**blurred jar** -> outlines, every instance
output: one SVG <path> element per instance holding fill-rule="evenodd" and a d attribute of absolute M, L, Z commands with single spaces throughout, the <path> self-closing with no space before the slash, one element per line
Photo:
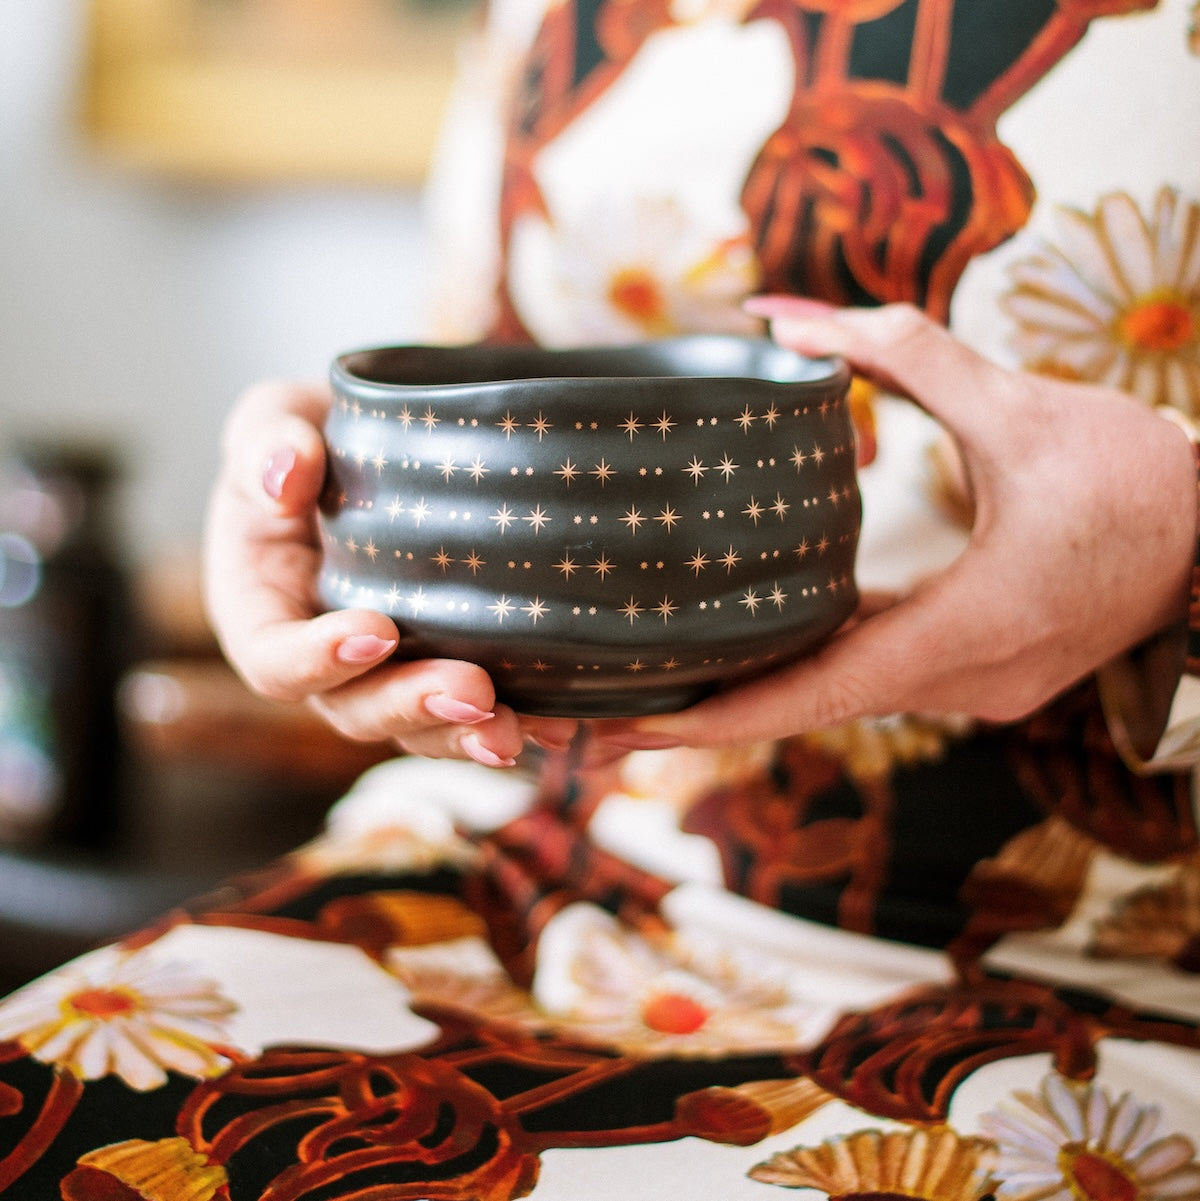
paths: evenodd
<path fill-rule="evenodd" d="M 0 844 L 99 846 L 115 833 L 120 753 L 114 694 L 129 653 L 129 603 L 126 577 L 110 525 L 109 498 L 118 473 L 113 459 L 101 451 L 39 445 L 14 452 L 0 460 Z"/>

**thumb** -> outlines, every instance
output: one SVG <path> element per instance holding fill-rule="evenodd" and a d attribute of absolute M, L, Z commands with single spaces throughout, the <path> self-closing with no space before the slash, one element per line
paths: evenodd
<path fill-rule="evenodd" d="M 975 441 L 1015 383 L 1013 375 L 962 343 L 943 326 L 910 304 L 893 304 L 871 309 L 838 309 L 808 299 L 783 296 L 763 296 L 747 302 L 747 310 L 770 321 L 771 335 L 781 344 L 811 356 L 843 356 L 858 374 L 865 376 L 887 390 L 908 397 L 966 441 Z"/>

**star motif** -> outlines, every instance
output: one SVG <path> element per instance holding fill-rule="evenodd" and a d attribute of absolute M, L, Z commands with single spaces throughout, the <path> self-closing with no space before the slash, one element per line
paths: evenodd
<path fill-rule="evenodd" d="M 837 488 L 831 488 L 827 495 L 827 499 L 837 508 L 840 504 L 842 499 L 842 495 Z"/>
<path fill-rule="evenodd" d="M 668 504 L 654 519 L 661 524 L 669 533 L 680 519 L 678 513 Z"/>
<path fill-rule="evenodd" d="M 787 513 L 790 508 L 790 506 L 781 495 L 778 491 L 775 500 L 771 506 L 771 510 L 776 513 L 782 522 L 785 518 Z"/>
<path fill-rule="evenodd" d="M 655 423 L 655 428 L 661 435 L 664 441 L 666 437 L 673 427 L 675 423 L 664 410 L 661 416 Z"/>
<path fill-rule="evenodd" d="M 401 409 L 396 418 L 402 425 L 405 431 L 408 431 L 414 419 L 414 417 L 407 404 L 401 407 Z"/>
<path fill-rule="evenodd" d="M 699 484 L 708 469 L 698 457 L 694 456 L 687 466 L 682 470 L 691 476 L 695 485 Z"/>
<path fill-rule="evenodd" d="M 569 457 L 553 474 L 561 477 L 568 488 L 579 473 L 576 466 Z"/>
<path fill-rule="evenodd" d="M 378 474 L 381 474 L 384 468 L 388 465 L 388 461 L 384 454 L 382 447 L 371 460 Z"/>
<path fill-rule="evenodd" d="M 790 457 L 790 461 L 794 464 L 798 472 L 801 470 L 808 457 L 802 452 L 798 446 L 794 444 L 793 453 Z"/>
<path fill-rule="evenodd" d="M 460 561 L 471 571 L 473 576 L 477 575 L 479 569 L 486 565 L 486 561 L 482 560 L 477 554 L 473 547 L 467 557 Z"/>
<path fill-rule="evenodd" d="M 352 456 L 353 461 L 360 470 L 364 467 L 367 457 L 365 451 L 360 450 L 356 454 Z"/>
<path fill-rule="evenodd" d="M 596 476 L 602 487 L 606 484 L 609 479 L 616 474 L 616 471 L 606 463 L 606 461 L 603 457 L 600 462 L 588 473 Z"/>
<path fill-rule="evenodd" d="M 806 539 L 801 539 L 794 549 L 794 552 L 799 559 L 803 560 L 806 556 L 810 548 Z"/>
<path fill-rule="evenodd" d="M 530 510 L 530 514 L 522 519 L 533 528 L 535 535 L 539 532 L 543 526 L 553 519 L 546 513 L 539 504 Z"/>
<path fill-rule="evenodd" d="M 574 571 L 578 570 L 577 564 L 569 555 L 565 555 L 558 563 L 554 564 L 555 568 L 563 574 L 565 579 L 569 579 Z"/>
<path fill-rule="evenodd" d="M 734 421 L 741 426 L 743 433 L 748 432 L 749 428 L 756 419 L 751 410 L 749 405 L 747 404 L 742 412 Z"/>
<path fill-rule="evenodd" d="M 669 596 L 665 596 L 659 605 L 655 606 L 655 610 L 662 618 L 665 625 L 674 614 L 678 606 L 670 600 Z"/>
<path fill-rule="evenodd" d="M 667 660 L 659 664 L 660 670 L 669 672 L 677 669 L 680 665 L 680 661 L 674 657 L 672 657 Z"/>
<path fill-rule="evenodd" d="M 777 610 L 781 611 L 787 598 L 787 594 L 782 591 L 777 582 L 767 598 L 776 606 Z"/>
<path fill-rule="evenodd" d="M 353 416 L 356 419 L 360 417 L 362 411 L 360 403 L 356 400 L 350 405 L 350 412 Z"/>
<path fill-rule="evenodd" d="M 394 611 L 399 603 L 400 595 L 398 587 L 393 583 L 386 595 L 389 611 Z"/>
<path fill-rule="evenodd" d="M 508 507 L 506 503 L 503 503 L 490 518 L 497 523 L 500 533 L 504 534 L 509 526 L 515 519 L 511 511 Z"/>
<path fill-rule="evenodd" d="M 729 574 L 733 569 L 740 560 L 741 556 L 737 554 L 731 543 L 725 555 L 723 555 L 720 561 L 726 568 Z"/>
<path fill-rule="evenodd" d="M 396 518 L 402 514 L 404 510 L 398 494 L 397 494 L 385 509 L 388 514 L 391 521 L 394 522 Z"/>
<path fill-rule="evenodd" d="M 425 426 L 428 433 L 432 433 L 436 425 L 440 423 L 440 419 L 437 418 L 431 406 L 427 406 L 426 410 L 420 419 Z"/>
<path fill-rule="evenodd" d="M 641 606 L 637 604 L 635 599 L 632 595 L 625 605 L 618 611 L 629 620 L 631 626 L 640 615 L 642 610 Z"/>
<path fill-rule="evenodd" d="M 605 579 L 608 573 L 615 569 L 615 565 L 607 558 L 606 554 L 602 554 L 600 558 L 595 561 L 592 566 L 601 579 Z"/>
<path fill-rule="evenodd" d="M 632 661 L 626 664 L 626 670 L 636 674 L 646 669 L 646 666 L 639 658 Z"/>
<path fill-rule="evenodd" d="M 708 564 L 710 560 L 707 556 L 703 554 L 701 548 L 697 548 L 696 553 L 686 562 L 686 566 L 692 569 L 696 576 L 698 577 L 700 573 Z"/>
<path fill-rule="evenodd" d="M 445 481 L 449 482 L 458 469 L 455 465 L 453 458 L 447 456 L 436 468 L 442 475 Z"/>
<path fill-rule="evenodd" d="M 767 425 L 769 429 L 773 430 L 774 426 L 780 415 L 776 407 L 773 402 L 768 409 L 763 415 L 762 419 Z"/>
<path fill-rule="evenodd" d="M 536 672 L 541 673 L 552 670 L 552 666 L 539 658 L 534 661 L 531 666 Z"/>
<path fill-rule="evenodd" d="M 742 510 L 743 515 L 749 516 L 756 527 L 764 510 L 752 495 L 747 509 Z"/>
<path fill-rule="evenodd" d="M 627 419 L 621 424 L 620 428 L 627 433 L 631 442 L 636 434 L 640 431 L 642 424 L 631 410 Z"/>
<path fill-rule="evenodd" d="M 631 506 L 624 516 L 620 520 L 626 524 L 631 534 L 635 534 L 640 526 L 645 520 L 636 507 Z"/>
<path fill-rule="evenodd" d="M 814 446 L 811 456 L 816 464 L 820 466 L 825 456 L 825 453 L 818 444 Z"/>
<path fill-rule="evenodd" d="M 425 595 L 422 588 L 418 587 L 415 592 L 411 594 L 406 598 L 412 608 L 412 612 L 416 615 L 420 614 L 428 603 L 428 599 Z"/>
<path fill-rule="evenodd" d="M 740 598 L 739 603 L 745 606 L 752 616 L 756 615 L 757 607 L 761 602 L 755 590 L 751 588 L 746 590 L 742 598 Z"/>
<path fill-rule="evenodd" d="M 496 424 L 504 433 L 507 441 L 511 436 L 514 431 L 520 428 L 520 423 L 513 418 L 510 410 L 506 410 L 505 418 Z"/>
<path fill-rule="evenodd" d="M 522 611 L 530 616 L 532 623 L 536 625 L 537 621 L 549 611 L 549 607 L 543 602 L 536 595 L 528 605 L 522 607 Z"/>
<path fill-rule="evenodd" d="M 444 573 L 447 569 L 454 561 L 452 557 L 446 552 L 444 546 L 440 546 L 438 554 L 431 556 L 431 561 L 435 563 Z"/>
<path fill-rule="evenodd" d="M 548 430 L 552 428 L 552 423 L 546 419 L 540 409 L 534 422 L 530 423 L 530 427 L 537 434 L 538 440 L 540 443 L 543 436 Z"/>
<path fill-rule="evenodd" d="M 429 515 L 430 511 L 423 496 L 414 507 L 409 511 L 416 525 L 419 527 L 425 518 Z"/>
<path fill-rule="evenodd" d="M 369 539 L 363 548 L 364 552 L 373 563 L 380 552 L 373 539 Z"/>
<path fill-rule="evenodd" d="M 467 469 L 474 483 L 478 484 L 481 480 L 490 470 L 484 463 L 479 455 L 477 455 L 469 468 Z"/>
<path fill-rule="evenodd" d="M 823 535 L 816 545 L 819 555 L 823 555 L 828 549 L 831 544 L 830 540 L 827 535 Z"/>
<path fill-rule="evenodd" d="M 488 605 L 487 608 L 496 615 L 498 624 L 502 624 L 503 620 L 513 610 L 514 606 L 512 602 L 508 599 L 506 595 L 502 594 L 495 603 Z"/>
<path fill-rule="evenodd" d="M 345 541 L 346 549 L 352 554 L 356 554 L 359 548 L 357 542 L 351 534 Z"/>
<path fill-rule="evenodd" d="M 725 478 L 725 482 L 728 483 L 733 473 L 738 469 L 739 465 L 733 462 L 728 454 L 725 454 L 717 467 L 723 474 Z"/>

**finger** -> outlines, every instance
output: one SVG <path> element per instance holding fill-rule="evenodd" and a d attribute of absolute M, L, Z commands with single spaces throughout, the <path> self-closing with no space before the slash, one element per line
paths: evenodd
<path fill-rule="evenodd" d="M 372 672 L 325 691 L 313 699 L 314 706 L 340 731 L 352 739 L 369 741 L 394 740 L 409 748 L 410 742 L 434 729 L 454 727 L 464 731 L 493 723 L 497 708 L 493 684 L 485 671 L 472 664 L 456 660 L 428 659 L 385 663 Z M 514 740 L 520 748 L 519 732 Z"/>
<path fill-rule="evenodd" d="M 306 515 L 317 499 L 324 478 L 325 458 L 321 428 L 329 409 L 330 396 L 327 390 L 281 383 L 263 383 L 249 390 L 239 401 L 227 422 L 223 443 L 223 469 L 218 485 L 229 488 L 269 512 Z"/>
<path fill-rule="evenodd" d="M 495 704 L 492 684 L 486 673 L 474 665 L 452 660 L 427 660 L 385 666 L 370 675 L 312 699 L 312 705 L 327 721 L 347 737 L 363 741 L 391 741 L 408 752 L 434 758 L 468 758 L 490 767 L 512 767 L 524 744 L 520 721 L 509 707 Z"/>

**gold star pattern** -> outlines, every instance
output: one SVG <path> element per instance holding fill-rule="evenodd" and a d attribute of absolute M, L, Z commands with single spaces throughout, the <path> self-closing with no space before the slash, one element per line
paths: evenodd
<path fill-rule="evenodd" d="M 321 540 L 328 560 L 320 582 L 322 595 L 342 604 L 372 605 L 409 618 L 475 613 L 498 626 L 552 628 L 554 638 L 569 639 L 570 627 L 594 629 L 606 648 L 566 665 L 557 653 L 495 654 L 484 665 L 515 691 L 567 667 L 597 680 L 612 670 L 654 675 L 690 673 L 726 660 L 706 646 L 670 646 L 664 629 L 680 630 L 684 617 L 715 621 L 723 633 L 769 617 L 782 624 L 790 606 L 800 610 L 818 596 L 838 598 L 854 589 L 845 554 L 857 537 L 857 494 L 845 477 L 853 445 L 846 439 L 844 412 L 817 431 L 818 407 L 738 396 L 736 404 L 676 419 L 663 407 L 658 417 L 634 405 L 613 415 L 572 421 L 559 431 L 544 410 L 512 403 L 498 420 L 415 400 L 389 410 L 378 400 L 362 412 L 374 421 L 329 449 L 334 485 L 323 505 Z M 765 666 L 782 648 L 731 651 L 726 662 Z M 508 535 L 513 551 L 488 563 L 475 540 Z M 645 549 L 635 562 L 617 564 L 617 540 L 635 537 Z M 479 429 L 478 443 L 441 441 L 443 429 Z M 591 468 L 564 452 L 581 448 L 580 435 L 588 433 Z M 670 550 L 668 539 L 696 537 L 691 555 Z M 719 426 L 744 439 L 736 461 L 728 433 L 722 446 Z M 543 452 L 520 440 L 526 430 L 547 446 Z M 777 536 L 786 522 L 801 527 L 784 543 Z M 630 575 L 659 587 L 628 589 Z M 506 579 L 512 592 L 489 588 L 490 579 Z M 403 429 L 373 423 L 395 418 Z M 820 563 L 818 581 L 805 569 Z M 824 513 L 828 533 L 814 526 Z M 618 659 L 622 630 L 628 646 Z M 375 508 L 375 524 L 361 524 Z M 476 513 L 467 494 L 480 497 Z M 489 492 L 492 475 L 502 482 Z"/>
<path fill-rule="evenodd" d="M 612 467 L 607 464 L 606 460 L 602 457 L 600 461 L 589 473 L 597 478 L 602 487 L 617 473 Z"/>

